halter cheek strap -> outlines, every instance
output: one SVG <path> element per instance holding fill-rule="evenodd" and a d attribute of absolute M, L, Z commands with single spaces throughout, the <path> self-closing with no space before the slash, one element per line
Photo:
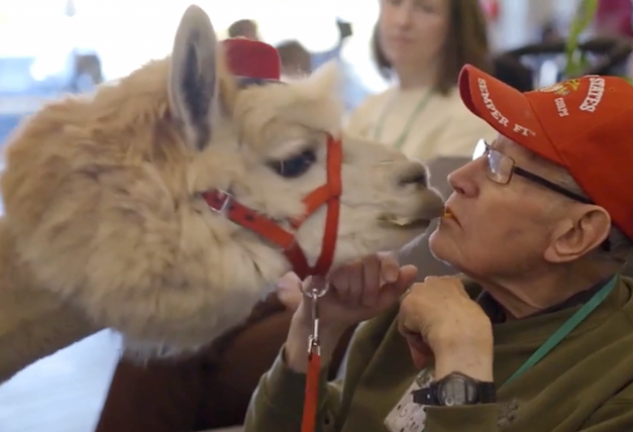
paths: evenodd
<path fill-rule="evenodd" d="M 342 192 L 342 164 L 343 156 L 341 140 L 327 136 L 326 183 L 316 188 L 303 199 L 305 211 L 302 217 L 287 221 L 295 232 L 290 232 L 274 220 L 242 204 L 226 191 L 214 188 L 201 194 L 211 210 L 225 218 L 259 235 L 280 248 L 295 272 L 302 281 L 313 275 L 326 275 L 332 265 L 336 248 L 340 211 L 340 200 Z M 308 342 L 308 367 L 306 382 L 303 418 L 300 432 L 314 432 L 316 427 L 318 402 L 318 385 L 321 366 L 320 352 L 318 308 L 318 298 L 325 294 L 326 290 L 304 294 L 312 301 L 313 329 Z M 304 253 L 297 241 L 296 234 L 305 221 L 324 205 L 328 206 L 326 212 L 326 220 L 320 254 L 314 266 L 310 266 Z M 238 84 L 241 88 L 272 83 L 281 83 L 280 81 L 257 78 L 238 77 Z"/>
<path fill-rule="evenodd" d="M 293 233 L 280 226 L 277 222 L 241 204 L 225 191 L 215 189 L 205 192 L 201 195 L 212 210 L 235 223 L 257 234 L 280 247 L 301 281 L 312 275 L 326 275 L 332 264 L 336 248 L 340 211 L 340 199 L 342 192 L 342 148 L 341 141 L 329 136 L 327 142 L 327 179 L 325 184 L 315 189 L 304 198 L 305 212 L 301 218 L 288 221 L 295 232 Z M 314 432 L 316 425 L 316 417 L 318 405 L 318 385 L 321 366 L 320 351 L 318 309 L 318 299 L 324 292 L 307 294 L 312 302 L 314 327 L 309 340 L 307 373 L 303 416 L 301 432 Z M 296 233 L 308 218 L 324 205 L 327 205 L 326 221 L 320 255 L 315 265 L 310 267 L 305 254 L 296 240 Z"/>
<path fill-rule="evenodd" d="M 295 231 L 291 232 L 280 226 L 278 222 L 241 204 L 228 192 L 218 189 L 212 189 L 201 195 L 212 210 L 235 223 L 258 234 L 272 243 L 280 247 L 293 268 L 294 272 L 303 280 L 312 275 L 326 275 L 332 264 L 336 247 L 340 210 L 340 198 L 342 191 L 341 171 L 342 167 L 342 143 L 329 135 L 327 143 L 327 181 L 304 198 L 305 212 L 301 218 L 288 221 Z M 326 221 L 320 255 L 316 263 L 313 267 L 309 265 L 305 254 L 298 243 L 296 237 L 296 233 L 306 220 L 316 212 L 323 205 L 327 205 Z"/>

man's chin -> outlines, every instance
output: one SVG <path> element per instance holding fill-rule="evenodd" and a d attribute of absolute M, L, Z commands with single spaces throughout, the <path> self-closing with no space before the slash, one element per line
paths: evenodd
<path fill-rule="evenodd" d="M 441 228 L 437 227 L 429 236 L 429 247 L 430 251 L 434 257 L 438 260 L 453 266 L 451 259 L 452 254 L 450 244 L 446 240 L 445 235 L 441 232 Z"/>

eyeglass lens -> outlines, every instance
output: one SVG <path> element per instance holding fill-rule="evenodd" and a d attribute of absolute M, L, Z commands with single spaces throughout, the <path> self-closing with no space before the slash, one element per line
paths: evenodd
<path fill-rule="evenodd" d="M 508 183 L 511 176 L 514 164 L 513 160 L 500 152 L 492 148 L 488 145 L 486 145 L 485 155 L 487 160 L 488 168 L 488 174 L 491 180 L 502 185 Z"/>

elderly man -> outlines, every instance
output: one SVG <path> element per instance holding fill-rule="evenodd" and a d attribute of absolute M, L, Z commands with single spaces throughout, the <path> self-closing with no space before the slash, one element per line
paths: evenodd
<path fill-rule="evenodd" d="M 332 287 L 322 301 L 322 359 L 325 364 L 344 327 L 368 319 L 359 329 L 350 348 L 345 376 L 341 384 L 325 384 L 323 369 L 317 431 L 464 432 L 617 432 L 633 430 L 633 281 L 618 275 L 633 247 L 633 170 L 629 167 L 633 157 L 633 87 L 618 77 L 583 77 L 523 95 L 469 65 L 461 73 L 459 87 L 465 105 L 500 132 L 496 141 L 485 145 L 483 155 L 448 176 L 454 191 L 447 203 L 447 213 L 429 240 L 434 255 L 458 268 L 465 277 L 432 277 L 412 286 L 398 305 L 398 299 L 415 278 L 415 268 L 398 266 L 392 259 L 374 256 L 331 275 Z M 307 304 L 297 308 L 284 349 L 269 372 L 264 375 L 250 404 L 246 432 L 297 432 L 301 420 L 310 316 Z"/>

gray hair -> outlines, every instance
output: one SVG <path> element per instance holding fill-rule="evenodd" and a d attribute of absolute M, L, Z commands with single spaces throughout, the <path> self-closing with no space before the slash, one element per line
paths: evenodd
<path fill-rule="evenodd" d="M 612 224 L 607 240 L 610 246 L 608 251 L 601 248 L 596 250 L 597 256 L 625 265 L 633 253 L 633 240 L 630 238 L 617 227 Z M 582 189 L 574 179 L 566 170 L 561 173 L 557 183 L 572 192 L 589 199 L 588 195 Z"/>

